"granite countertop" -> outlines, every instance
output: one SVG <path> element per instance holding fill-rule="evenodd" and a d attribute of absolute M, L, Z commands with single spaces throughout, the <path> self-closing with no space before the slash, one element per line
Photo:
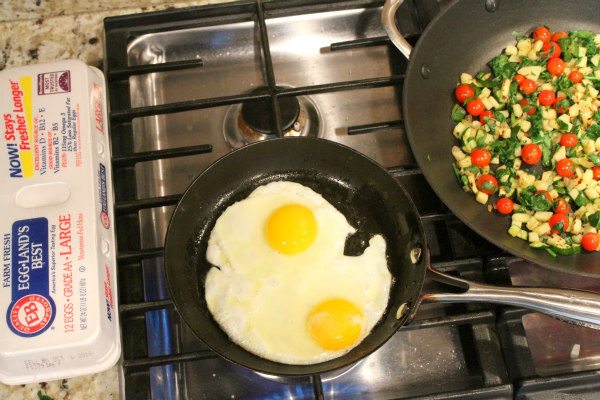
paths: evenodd
<path fill-rule="evenodd" d="M 170 2 L 163 0 L 130 0 L 126 2 L 114 0 L 86 0 L 82 1 L 72 0 L 8 0 L 0 3 L 0 70 L 9 67 L 67 59 L 79 59 L 90 65 L 101 67 L 103 52 L 103 19 L 108 16 L 155 11 L 165 9 L 224 2 L 229 0 L 189 0 Z"/>
<path fill-rule="evenodd" d="M 0 2 L 0 70 L 11 67 L 68 59 L 79 59 L 90 65 L 101 67 L 103 60 L 103 19 L 108 16 L 130 14 L 222 2 L 231 0 L 193 0 L 170 2 L 163 0 L 129 0 L 125 2 L 114 0 L 6 0 Z M 0 384 L 0 400 L 22 400 L 26 399 L 47 400 L 119 399 L 119 372 L 116 366 L 109 370 L 98 374 L 56 381 L 12 386 Z"/>

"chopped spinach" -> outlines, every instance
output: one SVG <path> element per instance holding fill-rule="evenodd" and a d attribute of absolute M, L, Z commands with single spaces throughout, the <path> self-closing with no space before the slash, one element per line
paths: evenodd
<path fill-rule="evenodd" d="M 598 230 L 600 230 L 600 211 L 598 211 L 592 214 L 587 218 L 587 222 L 592 226 Z"/>
<path fill-rule="evenodd" d="M 513 169 L 512 168 L 500 167 L 502 168 L 498 168 L 495 172 L 496 177 L 500 185 L 507 189 L 511 187 L 514 177 L 515 173 Z"/>
<path fill-rule="evenodd" d="M 565 75 L 560 75 L 560 76 L 552 82 L 553 86 L 558 90 L 565 92 L 571 87 L 573 86 L 573 84 L 571 80 Z"/>
<path fill-rule="evenodd" d="M 536 193 L 537 189 L 533 186 L 529 186 L 523 190 L 518 197 L 518 202 L 524 207 L 528 210 L 535 211 L 547 211 L 551 209 L 553 205 L 553 203 L 547 199 L 545 193 Z"/>
<path fill-rule="evenodd" d="M 540 80 L 549 81 L 552 79 L 552 75 L 547 71 L 543 71 L 539 76 L 539 78 Z"/>
<path fill-rule="evenodd" d="M 568 131 L 569 130 L 569 126 L 563 121 L 559 119 L 557 119 L 557 122 L 560 129 L 564 131 Z"/>
<path fill-rule="evenodd" d="M 569 99 L 565 98 L 557 102 L 556 108 L 557 110 L 560 109 L 566 110 L 571 106 L 571 102 Z"/>
<path fill-rule="evenodd" d="M 580 192 L 575 200 L 574 200 L 577 206 L 580 207 L 581 207 L 589 203 L 590 201 L 585 195 L 583 192 Z"/>
<path fill-rule="evenodd" d="M 494 119 L 501 123 L 506 121 L 506 118 L 502 112 L 498 111 L 494 112 Z"/>
<path fill-rule="evenodd" d="M 458 183 L 461 184 L 462 184 L 461 177 L 461 173 L 456 163 L 453 163 L 452 165 L 452 169 L 454 173 Z"/>
<path fill-rule="evenodd" d="M 566 195 L 568 191 L 567 192 L 567 188 L 563 186 L 555 185 L 554 188 L 560 196 L 561 195 Z"/>
<path fill-rule="evenodd" d="M 453 107 L 451 115 L 452 121 L 457 123 L 461 121 L 466 115 L 466 111 L 459 105 L 457 104 Z"/>
<path fill-rule="evenodd" d="M 505 79 L 512 79 L 516 74 L 516 72 L 520 67 L 518 63 L 514 63 L 509 61 L 509 57 L 505 54 L 501 54 L 493 59 L 490 63 L 491 70 L 495 76 L 499 76 Z"/>
<path fill-rule="evenodd" d="M 520 142 L 517 138 L 513 138 L 505 140 L 496 141 L 491 144 L 491 151 L 493 156 L 499 157 L 499 161 L 504 164 L 511 166 L 515 158 L 515 150 L 520 146 Z"/>
<path fill-rule="evenodd" d="M 476 146 L 479 147 L 485 147 L 486 136 L 488 135 L 484 134 L 476 138 Z M 492 133 L 494 132 L 492 129 Z M 489 126 L 489 121 L 488 124 Z"/>
<path fill-rule="evenodd" d="M 587 130 L 584 136 L 585 139 L 593 140 L 595 141 L 596 139 L 600 137 L 600 123 L 595 123 L 591 125 L 590 125 Z"/>
<path fill-rule="evenodd" d="M 477 174 L 481 172 L 480 168 L 474 165 L 471 165 L 471 166 L 464 168 L 465 173 L 466 172 L 470 172 L 474 174 Z"/>

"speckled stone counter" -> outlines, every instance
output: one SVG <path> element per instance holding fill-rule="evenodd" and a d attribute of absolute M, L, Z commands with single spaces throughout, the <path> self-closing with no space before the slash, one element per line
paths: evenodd
<path fill-rule="evenodd" d="M 103 19 L 108 16 L 155 11 L 173 7 L 177 8 L 229 1 L 227 0 L 195 0 L 172 2 L 161 0 L 129 0 L 125 2 L 114 0 L 0 0 L 0 70 L 11 67 L 68 59 L 79 59 L 90 65 L 101 67 L 103 58 Z M 56 381 L 14 386 L 0 385 L 0 400 L 21 400 L 25 399 L 48 400 L 119 399 L 119 369 L 115 366 L 109 370 L 98 374 Z"/>
<path fill-rule="evenodd" d="M 103 19 L 108 16 L 147 12 L 176 7 L 184 7 L 229 1 L 227 0 L 192 0 L 167 3 L 163 0 L 130 0 L 126 2 L 111 0 L 107 1 L 93 0 L 82 1 L 72 0 L 27 0 L 23 1 L 9 0 L 4 2 L 0 1 L 0 70 L 9 67 L 67 59 L 77 58 L 91 65 L 101 66 L 103 54 Z M 128 8 L 122 8 L 123 4 L 127 4 Z"/>

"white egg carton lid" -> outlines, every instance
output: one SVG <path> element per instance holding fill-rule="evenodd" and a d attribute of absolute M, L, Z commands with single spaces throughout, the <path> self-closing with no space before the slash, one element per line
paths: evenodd
<path fill-rule="evenodd" d="M 79 61 L 69 60 L 0 71 L 0 186 L 0 232 L 3 242 L 0 333 L 0 381 L 7 384 L 20 384 L 66 378 L 103 371 L 114 365 L 120 357 L 120 336 L 118 316 L 110 145 L 107 128 L 105 79 L 100 71 Z"/>

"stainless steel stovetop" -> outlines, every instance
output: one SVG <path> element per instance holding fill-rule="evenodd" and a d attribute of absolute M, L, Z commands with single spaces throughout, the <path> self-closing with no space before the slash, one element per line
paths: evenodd
<path fill-rule="evenodd" d="M 109 81 L 116 195 L 117 201 L 121 308 L 124 340 L 123 383 L 127 398 L 179 399 L 264 398 L 439 398 L 511 398 L 522 392 L 533 398 L 556 398 L 574 393 L 582 378 L 588 387 L 595 377 L 576 376 L 574 381 L 561 381 L 561 388 L 539 385 L 569 372 L 600 369 L 600 341 L 585 328 L 575 327 L 514 309 L 499 309 L 478 305 L 424 305 L 414 323 L 404 328 L 374 354 L 346 370 L 320 376 L 289 379 L 262 376 L 219 358 L 194 337 L 172 308 L 165 285 L 161 250 L 174 203 L 194 177 L 213 161 L 249 140 L 252 135 L 265 136 L 240 122 L 244 95 L 266 92 L 275 85 L 288 91 L 288 98 L 298 98 L 298 118 L 287 119 L 287 100 L 280 99 L 283 134 L 310 134 L 352 146 L 386 167 L 411 194 L 422 216 L 436 269 L 456 272 L 472 279 L 508 283 L 510 270 L 516 283 L 536 283 L 540 268 L 511 258 L 473 233 L 447 211 L 428 186 L 415 163 L 405 137 L 400 109 L 402 80 L 407 61 L 389 45 L 379 19 L 381 1 L 310 2 L 248 2 L 182 11 L 174 10 L 149 16 L 119 17 L 106 21 L 107 73 Z M 414 39 L 447 1 L 426 0 L 407 3 L 398 16 L 405 34 Z M 563 346 L 553 346 L 545 330 L 550 327 Z M 180 149 L 207 145 L 205 150 L 191 156 Z M 435 282 L 427 281 L 425 290 L 441 290 Z M 269 100 L 257 107 L 262 113 L 270 108 Z M 265 57 L 265 47 L 269 48 L 270 60 Z M 263 14 L 266 32 L 260 22 Z"/>

